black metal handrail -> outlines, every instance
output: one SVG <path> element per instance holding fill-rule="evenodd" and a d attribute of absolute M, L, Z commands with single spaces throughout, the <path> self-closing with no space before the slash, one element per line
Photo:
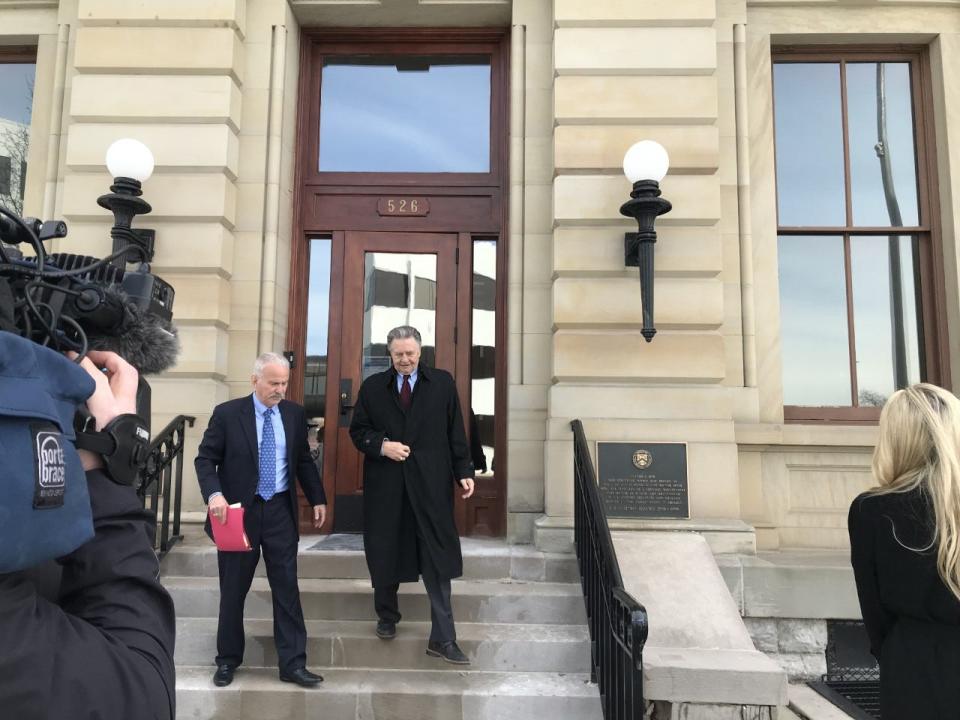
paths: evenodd
<path fill-rule="evenodd" d="M 605 720 L 633 720 L 644 716 L 642 677 L 642 651 L 648 635 L 648 619 L 646 609 L 624 589 L 623 583 L 606 516 L 599 494 L 595 472 L 581 421 L 575 420 L 570 423 L 574 434 L 574 477 L 575 547 L 586 608 L 591 642 L 591 680 L 598 683 Z"/>
<path fill-rule="evenodd" d="M 186 426 L 194 426 L 195 417 L 180 415 L 175 418 L 161 431 L 155 435 L 150 445 L 148 460 L 140 475 L 140 484 L 138 491 L 144 506 L 152 511 L 155 519 L 153 526 L 153 544 L 160 559 L 178 541 L 184 537 L 180 534 L 180 523 L 182 491 L 183 456 Z M 172 498 L 172 518 L 171 513 L 171 494 Z M 147 502 L 150 498 L 149 509 Z M 157 531 L 159 523 L 159 536 Z"/>

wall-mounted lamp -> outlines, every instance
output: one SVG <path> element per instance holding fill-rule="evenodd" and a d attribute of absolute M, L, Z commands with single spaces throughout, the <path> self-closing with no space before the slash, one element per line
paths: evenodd
<path fill-rule="evenodd" d="M 151 262 L 154 254 L 155 231 L 151 230 L 130 228 L 135 215 L 149 213 L 152 209 L 149 203 L 142 199 L 142 183 L 151 177 L 154 167 L 154 157 L 149 148 L 140 141 L 127 138 L 118 140 L 111 144 L 106 153 L 106 165 L 114 180 L 110 193 L 98 198 L 98 204 L 114 214 L 114 225 L 111 230 L 113 245 L 112 252 L 116 252 L 125 246 L 132 244 L 141 249 L 142 257 L 138 258 L 126 256 L 116 258 L 111 262 L 118 267 L 124 267 L 127 262 Z"/>
<path fill-rule="evenodd" d="M 620 214 L 637 219 L 639 229 L 638 233 L 625 233 L 625 264 L 629 267 L 639 267 L 641 290 L 643 325 L 641 332 L 648 343 L 655 336 L 653 292 L 654 274 L 654 245 L 656 238 L 654 227 L 656 218 L 672 209 L 671 203 L 660 197 L 659 181 L 667 174 L 670 160 L 665 149 L 655 141 L 644 140 L 634 144 L 626 152 L 623 163 L 624 173 L 633 185 L 629 200 L 620 207 Z"/>

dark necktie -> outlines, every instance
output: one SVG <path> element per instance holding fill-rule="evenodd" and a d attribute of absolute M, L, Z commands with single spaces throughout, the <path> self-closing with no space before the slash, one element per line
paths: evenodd
<path fill-rule="evenodd" d="M 410 375 L 403 375 L 403 381 L 400 393 L 400 402 L 401 406 L 405 411 L 410 409 L 412 401 L 412 390 L 410 384 Z"/>
<path fill-rule="evenodd" d="M 259 451 L 259 478 L 257 494 L 265 500 L 270 500 L 276 492 L 276 450 L 275 437 L 272 420 L 273 408 L 267 408 L 263 414 L 263 421 L 262 436 Z"/>

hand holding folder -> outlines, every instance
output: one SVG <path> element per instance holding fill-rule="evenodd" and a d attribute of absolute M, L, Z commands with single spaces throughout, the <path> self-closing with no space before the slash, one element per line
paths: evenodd
<path fill-rule="evenodd" d="M 211 514 L 210 521 L 213 537 L 219 551 L 251 551 L 252 549 L 244 529 L 244 510 L 239 502 L 228 506 L 225 523 L 221 523 L 218 519 Z"/>

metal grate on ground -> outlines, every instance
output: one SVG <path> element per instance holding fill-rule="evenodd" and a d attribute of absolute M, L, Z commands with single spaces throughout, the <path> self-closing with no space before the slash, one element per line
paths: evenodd
<path fill-rule="evenodd" d="M 879 668 L 875 659 L 869 652 L 869 641 L 862 622 L 850 620 L 831 620 L 827 622 L 828 638 L 826 652 L 827 672 L 820 681 L 809 683 L 810 687 L 856 720 L 877 720 L 881 718 L 879 702 L 880 691 Z"/>

